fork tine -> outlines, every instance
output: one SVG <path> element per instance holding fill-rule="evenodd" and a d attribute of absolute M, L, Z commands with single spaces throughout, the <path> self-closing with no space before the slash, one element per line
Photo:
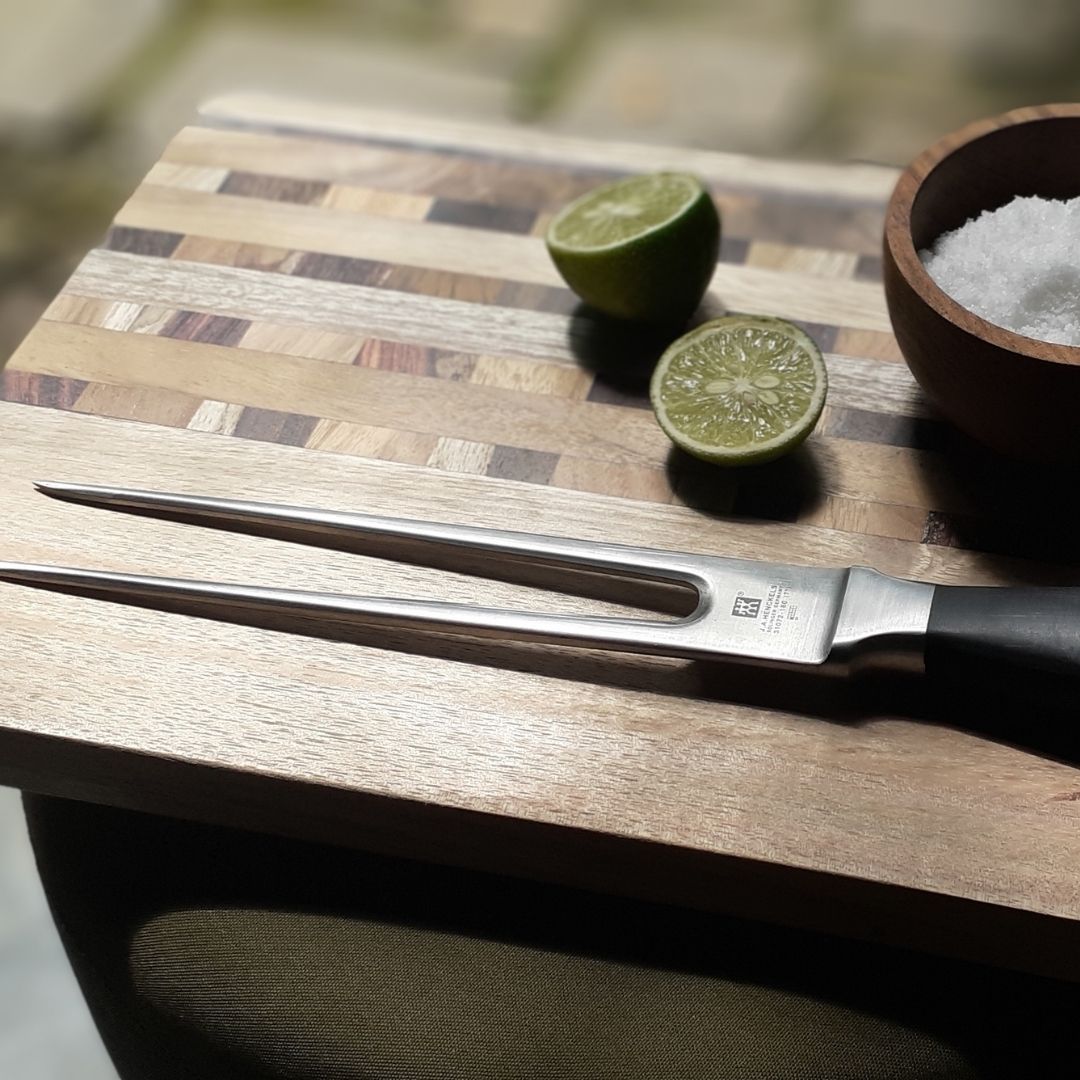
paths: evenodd
<path fill-rule="evenodd" d="M 269 529 L 287 533 L 290 540 L 317 545 L 358 538 L 405 541 L 423 545 L 425 549 L 460 558 L 467 552 L 480 552 L 516 560 L 676 582 L 700 589 L 705 585 L 694 556 L 660 550 L 477 527 L 395 518 L 356 512 L 333 511 L 285 505 L 91 485 L 39 481 L 36 489 L 54 498 L 111 509 L 145 513 L 168 518 L 194 519 L 209 526 L 242 530 Z"/>
<path fill-rule="evenodd" d="M 399 628 L 511 641 L 569 645 L 584 648 L 687 657 L 707 654 L 706 650 L 695 647 L 694 620 L 653 620 L 533 613 L 441 602 L 346 595 L 197 581 L 38 565 L 0 562 L 0 580 L 49 590 L 74 593 L 134 605 L 168 609 L 224 621 L 259 624 L 256 616 L 288 622 L 290 628 L 303 619 L 346 626 Z"/>

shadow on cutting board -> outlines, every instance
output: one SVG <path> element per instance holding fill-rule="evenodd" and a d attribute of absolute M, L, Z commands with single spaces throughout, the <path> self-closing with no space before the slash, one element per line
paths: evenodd
<path fill-rule="evenodd" d="M 778 522 L 799 520 L 819 508 L 824 496 L 821 474 L 810 444 L 779 460 L 765 465 L 726 470 L 700 461 L 673 446 L 665 463 L 669 485 L 680 503 L 712 516 Z M 657 327 L 610 318 L 580 303 L 572 316 L 569 331 L 569 347 L 581 366 L 594 374 L 594 385 L 588 400 L 617 406 L 650 410 L 649 381 L 658 359 L 669 344 L 692 327 L 723 313 L 723 307 L 715 297 L 707 297 L 693 318 L 686 325 Z"/>
<path fill-rule="evenodd" d="M 932 544 L 965 549 L 1005 584 L 1080 585 L 1080 512 L 1077 494 L 1080 489 L 1080 468 L 1073 466 L 1046 466 L 1013 460 L 996 454 L 948 426 L 948 434 L 934 452 L 916 455 L 931 505 L 936 508 L 928 516 L 926 541 Z"/>

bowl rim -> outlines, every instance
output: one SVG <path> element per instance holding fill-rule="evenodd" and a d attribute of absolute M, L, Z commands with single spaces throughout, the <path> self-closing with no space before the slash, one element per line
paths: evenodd
<path fill-rule="evenodd" d="M 938 286 L 923 264 L 914 245 L 911 228 L 912 208 L 925 180 L 948 157 L 974 142 L 1004 128 L 1059 119 L 1080 118 L 1080 102 L 1021 107 L 992 117 L 975 121 L 942 137 L 922 152 L 900 175 L 887 206 L 885 230 L 885 242 L 900 273 L 922 301 L 957 328 L 1009 352 L 1062 365 L 1080 366 L 1080 346 L 1046 342 L 1000 327 L 966 308 Z"/>

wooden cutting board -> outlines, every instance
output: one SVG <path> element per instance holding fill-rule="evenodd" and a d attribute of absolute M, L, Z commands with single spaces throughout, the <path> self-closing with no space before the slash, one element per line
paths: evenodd
<path fill-rule="evenodd" d="M 0 491 L 9 510 L 0 557 L 221 579 L 579 610 L 612 610 L 600 603 L 459 575 L 54 503 L 32 492 L 33 478 L 83 480 L 302 503 L 810 564 L 868 564 L 891 573 L 950 583 L 1076 582 L 1073 546 L 1054 522 L 1058 478 L 1037 478 L 964 445 L 925 405 L 893 342 L 878 278 L 880 221 L 895 174 L 878 167 L 793 165 L 694 151 L 614 146 L 257 99 L 225 99 L 175 139 L 0 376 Z M 814 677 L 767 678 L 707 665 L 560 650 L 387 638 L 328 641 L 0 585 L 0 779 L 26 788 L 569 882 L 933 949 L 1075 978 L 1080 915 L 1080 770 L 1042 716 L 930 712 L 903 687 L 863 694 Z M 826 351 L 832 388 L 822 424 L 801 453 L 775 466 L 734 475 L 700 468 L 672 453 L 648 410 L 640 373 L 650 345 L 594 321 L 561 285 L 538 236 L 565 200 L 618 174 L 660 167 L 693 169 L 713 185 L 726 230 L 709 306 L 778 314 L 802 323 Z"/>

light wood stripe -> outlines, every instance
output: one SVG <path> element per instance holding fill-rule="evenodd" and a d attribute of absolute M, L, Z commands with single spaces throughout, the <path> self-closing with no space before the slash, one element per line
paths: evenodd
<path fill-rule="evenodd" d="M 307 443 L 307 448 L 416 465 L 426 465 L 434 450 L 439 437 L 433 435 L 357 424 L 334 420 L 320 420 Z"/>
<path fill-rule="evenodd" d="M 840 531 L 894 538 L 919 542 L 923 534 L 927 515 L 927 511 L 920 507 L 887 503 L 865 502 L 831 495 L 827 495 L 798 518 L 801 524 L 815 525 Z"/>
<path fill-rule="evenodd" d="M 319 204 L 328 209 L 350 212 L 361 212 L 377 216 L 416 221 L 423 220 L 434 200 L 430 197 L 403 192 L 385 191 L 349 185 L 337 184 L 331 186 Z"/>
<path fill-rule="evenodd" d="M 67 286 L 73 295 L 150 303 L 168 298 L 179 308 L 258 320 L 270 316 L 281 324 L 312 327 L 347 337 L 380 338 L 484 355 L 496 339 L 507 354 L 576 364 L 571 345 L 577 332 L 587 329 L 560 315 L 475 305 L 469 303 L 243 270 L 95 250 L 84 260 Z M 924 416 L 927 410 L 906 367 L 882 361 L 830 357 L 830 395 L 835 404 Z"/>
<path fill-rule="evenodd" d="M 223 166 L 211 166 L 183 164 L 162 160 L 154 164 L 146 175 L 144 182 L 184 189 L 208 192 L 217 192 L 231 170 Z"/>
<path fill-rule="evenodd" d="M 855 253 L 758 241 L 750 244 L 745 262 L 747 266 L 759 267 L 838 280 L 848 280 L 853 277 L 859 256 Z"/>
<path fill-rule="evenodd" d="M 647 146 L 561 136 L 545 132 L 541 140 L 528 129 L 474 124 L 347 106 L 295 102 L 262 95 L 238 94 L 213 99 L 200 108 L 200 116 L 210 123 L 259 126 L 269 129 L 295 128 L 305 133 L 402 141 L 404 133 L 410 145 L 440 147 L 451 146 L 538 162 L 569 163 L 604 168 L 652 172 L 662 160 L 665 168 L 695 173 L 713 182 L 791 193 L 818 194 L 854 200 L 886 200 L 896 182 L 898 170 L 876 165 L 799 163 L 685 148 Z"/>
<path fill-rule="evenodd" d="M 142 184 L 117 216 L 117 223 L 127 227 L 160 230 L 167 225 L 193 236 L 360 258 L 518 282 L 556 286 L 564 284 L 538 238 L 429 222 L 413 222 L 250 198 L 176 189 Z M 871 282 L 838 280 L 756 267 L 718 264 L 710 290 L 729 308 L 870 330 L 889 331 L 891 327 L 880 286 Z"/>
<path fill-rule="evenodd" d="M 113 384 L 196 391 L 206 397 L 268 409 L 465 440 L 521 447 L 597 462 L 663 468 L 671 448 L 648 411 L 356 367 L 329 364 L 300 357 L 270 356 L 246 350 L 114 333 L 96 328 L 41 322 L 10 362 L 12 369 Z M 970 496 L 956 484 L 940 456 L 907 448 L 816 436 L 810 442 L 816 485 L 825 493 L 874 502 L 886 491 L 890 502 L 936 510 L 970 512 Z"/>
<path fill-rule="evenodd" d="M 427 463 L 431 467 L 446 471 L 479 475 L 485 474 L 491 461 L 494 447 L 489 444 L 464 439 L 441 437 L 437 441 Z"/>
<path fill-rule="evenodd" d="M 189 430 L 228 435 L 233 434 L 239 421 L 243 410 L 242 406 L 214 400 L 204 400 L 186 426 Z"/>
<path fill-rule="evenodd" d="M 619 465 L 563 455 L 556 466 L 551 480 L 552 486 L 583 492 L 590 492 L 649 502 L 669 503 L 674 500 L 669 480 L 663 468 L 655 466 Z"/>
<path fill-rule="evenodd" d="M 256 320 L 268 318 L 280 323 L 319 328 L 341 334 L 370 337 L 481 354 L 488 351 L 492 342 L 497 340 L 508 354 L 545 359 L 573 360 L 567 334 L 574 329 L 564 316 L 444 299 L 242 269 L 151 258 L 98 250 L 90 253 L 71 278 L 67 287 L 73 294 L 118 300 L 136 300 L 148 303 L 168 301 L 181 308 Z"/>
<path fill-rule="evenodd" d="M 11 359 L 12 370 L 68 376 L 78 368 L 89 382 L 194 390 L 206 397 L 262 408 L 468 440 L 481 436 L 486 442 L 623 463 L 647 463 L 662 459 L 669 445 L 648 412 L 366 368 L 175 340 L 117 334 L 95 328 L 41 322 Z"/>
<path fill-rule="evenodd" d="M 250 326 L 238 343 L 238 347 L 264 352 L 306 357 L 350 365 L 355 359 L 366 339 L 360 336 L 341 334 L 299 326 L 284 325 L 267 322 L 256 322 Z"/>

